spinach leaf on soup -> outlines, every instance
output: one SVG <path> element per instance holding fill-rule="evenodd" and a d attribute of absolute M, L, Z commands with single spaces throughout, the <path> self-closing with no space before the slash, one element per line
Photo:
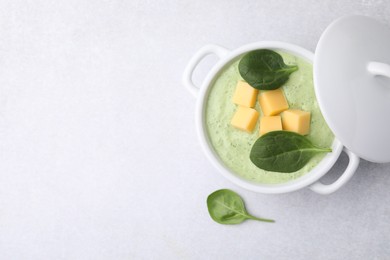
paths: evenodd
<path fill-rule="evenodd" d="M 248 53 L 243 56 L 239 63 L 239 72 L 243 79 L 247 82 L 253 87 L 260 90 L 272 90 L 276 89 L 280 87 L 289 79 L 289 75 L 295 71 L 298 70 L 298 66 L 294 65 L 286 65 L 283 60 L 282 56 L 274 51 L 266 49 L 262 49 L 258 50 L 255 50 Z"/>
<path fill-rule="evenodd" d="M 324 153 L 333 151 L 329 148 L 321 148 L 314 145 L 305 137 L 297 133 L 285 131 L 272 131 L 274 132 L 269 132 L 257 139 L 252 148 L 250 154 L 250 160 L 259 168 L 269 171 L 288 173 L 297 171 L 303 167 L 314 156 L 319 153 Z"/>

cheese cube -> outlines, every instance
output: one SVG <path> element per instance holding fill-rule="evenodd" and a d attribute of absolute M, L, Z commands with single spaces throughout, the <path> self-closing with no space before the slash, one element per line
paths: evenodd
<path fill-rule="evenodd" d="M 238 81 L 235 92 L 233 98 L 233 103 L 243 106 L 252 108 L 254 107 L 256 103 L 256 99 L 258 94 L 258 90 L 252 87 L 246 82 L 242 81 Z"/>
<path fill-rule="evenodd" d="M 237 128 L 251 133 L 256 124 L 259 114 L 255 109 L 239 106 L 233 117 L 230 124 Z"/>
<path fill-rule="evenodd" d="M 308 112 L 300 110 L 289 109 L 289 110 L 284 111 L 282 115 L 282 120 L 283 130 L 291 131 L 296 132 L 302 135 L 306 135 L 309 133 L 310 129 L 310 116 L 311 118 L 310 112 Z"/>
<path fill-rule="evenodd" d="M 282 126 L 281 116 L 265 116 L 261 118 L 260 123 L 260 135 L 273 131 L 281 130 L 283 129 Z"/>
<path fill-rule="evenodd" d="M 259 101 L 262 111 L 265 116 L 271 116 L 276 115 L 289 108 L 289 106 L 282 90 L 282 89 L 279 88 L 275 90 L 263 91 L 262 90 L 259 96 Z"/>

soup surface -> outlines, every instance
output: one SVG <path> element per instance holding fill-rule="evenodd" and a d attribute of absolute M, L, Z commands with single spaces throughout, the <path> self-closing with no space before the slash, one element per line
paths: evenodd
<path fill-rule="evenodd" d="M 319 154 L 314 157 L 301 170 L 291 173 L 270 172 L 258 168 L 250 161 L 249 156 L 252 146 L 259 136 L 259 121 L 251 134 L 237 129 L 230 125 L 231 120 L 237 107 L 232 101 L 232 99 L 237 82 L 242 79 L 238 70 L 238 64 L 241 57 L 238 57 L 222 69 L 212 84 L 206 105 L 206 124 L 209 138 L 214 149 L 223 163 L 238 175 L 244 178 L 255 182 L 271 184 L 286 182 L 297 178 L 308 172 L 316 166 L 326 154 Z M 289 65 L 296 64 L 299 68 L 297 71 L 291 74 L 289 80 L 284 84 L 282 88 L 291 109 L 299 109 L 311 112 L 311 128 L 310 132 L 306 137 L 312 141 L 315 145 L 322 147 L 331 147 L 334 138 L 333 134 L 327 125 L 321 113 L 315 97 L 312 75 L 312 64 L 304 59 L 288 53 L 277 51 L 283 58 L 285 63 Z M 255 109 L 260 112 L 260 121 L 262 114 L 258 101 L 257 103 Z"/>

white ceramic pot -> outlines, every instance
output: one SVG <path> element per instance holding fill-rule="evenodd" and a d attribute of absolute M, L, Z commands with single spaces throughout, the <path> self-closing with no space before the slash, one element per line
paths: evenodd
<path fill-rule="evenodd" d="M 276 42 L 264 41 L 247 45 L 232 51 L 216 45 L 208 45 L 203 47 L 193 56 L 185 70 L 183 77 L 184 84 L 187 88 L 197 99 L 196 115 L 196 124 L 198 136 L 203 150 L 207 157 L 223 176 L 242 188 L 261 193 L 268 193 L 272 194 L 289 192 L 301 189 L 307 187 L 316 192 L 322 194 L 329 194 L 335 191 L 344 185 L 354 174 L 359 164 L 359 157 L 345 147 L 335 138 L 332 145 L 332 152 L 327 154 L 319 164 L 309 172 L 297 179 L 288 182 L 277 184 L 264 184 L 252 182 L 240 177 L 227 167 L 223 163 L 215 152 L 209 139 L 205 124 L 205 111 L 206 101 L 213 81 L 223 67 L 237 57 L 247 52 L 258 49 L 266 49 L 281 50 L 306 59 L 308 62 L 313 63 L 314 55 L 312 52 L 298 46 L 281 42 Z M 200 87 L 196 86 L 193 82 L 192 77 L 193 72 L 202 59 L 211 54 L 215 55 L 220 59 L 211 70 Z M 343 150 L 349 157 L 349 163 L 347 168 L 336 181 L 331 184 L 325 185 L 318 181 L 323 176 L 327 173 L 336 162 Z"/>

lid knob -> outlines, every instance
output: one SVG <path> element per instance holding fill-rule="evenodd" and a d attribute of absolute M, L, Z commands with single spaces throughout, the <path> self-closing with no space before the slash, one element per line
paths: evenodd
<path fill-rule="evenodd" d="M 376 75 L 383 76 L 390 78 L 390 65 L 385 63 L 377 62 L 376 62 L 373 61 L 368 63 L 367 68 L 368 71 L 376 76 Z"/>

